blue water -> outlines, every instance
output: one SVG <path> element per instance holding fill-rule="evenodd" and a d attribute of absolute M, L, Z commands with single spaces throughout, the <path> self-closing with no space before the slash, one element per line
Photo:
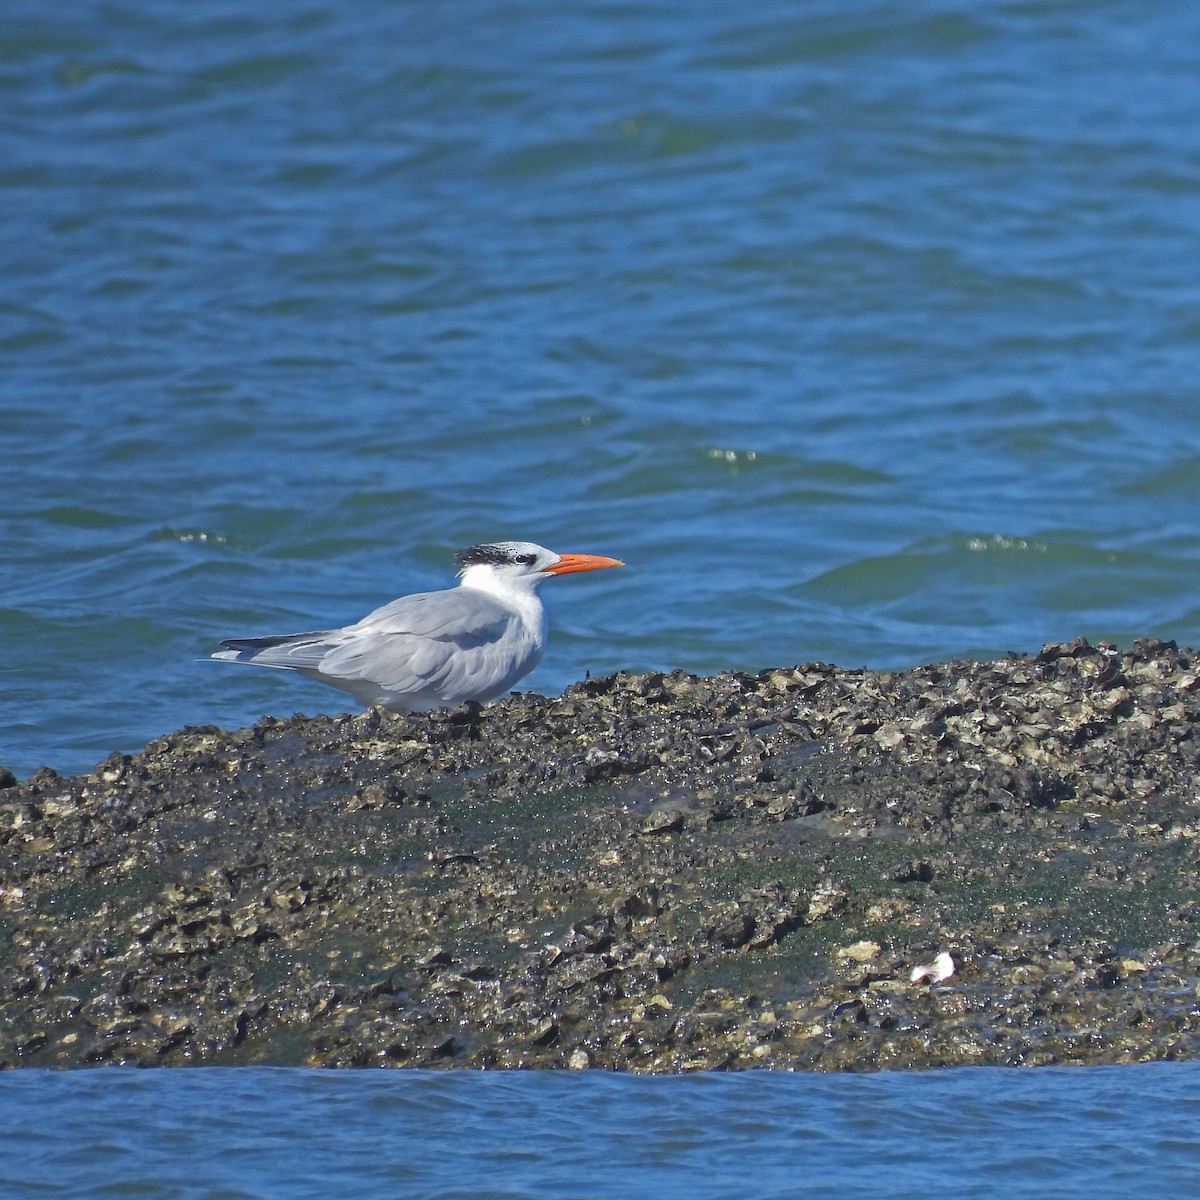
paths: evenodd
<path fill-rule="evenodd" d="M 0 41 L 0 646 L 0 764 L 74 771 L 185 723 L 247 724 L 266 712 L 336 710 L 344 698 L 315 684 L 202 662 L 220 637 L 343 624 L 396 594 L 450 583 L 453 548 L 504 536 L 622 557 L 629 569 L 554 586 L 550 652 L 527 686 L 552 693 L 585 674 L 623 668 L 752 669 L 813 659 L 879 667 L 1036 648 L 1051 638 L 1157 635 L 1199 642 L 1200 469 L 1200 7 L 1188 0 L 958 0 L 762 3 L 482 0 L 465 7 L 386 0 L 250 5 L 229 0 L 80 0 L 57 5 L 10 0 Z"/>
<path fill-rule="evenodd" d="M 314 684 L 202 661 L 221 637 L 343 624 L 394 595 L 449 583 L 453 548 L 505 536 L 625 558 L 629 567 L 548 586 L 552 644 L 528 686 L 553 693 L 588 670 L 757 668 L 812 659 L 878 667 L 1020 650 L 1080 634 L 1123 641 L 1146 633 L 1200 643 L 1200 121 L 1200 7 L 1190 0 L 806 1 L 603 0 L 248 4 L 229 0 L 5 0 L 0 48 L 0 761 L 22 775 L 43 763 L 71 772 L 188 722 L 243 726 L 264 714 L 337 709 L 343 698 Z M 0 1079 L 6 1195 L 479 1195 L 1196 1196 L 1196 1074 L 1186 1066 L 1107 1071 L 673 1080 L 216 1073 L 13 1075 Z"/>
<path fill-rule="evenodd" d="M 408 1196 L 442 1200 L 472 1197 L 709 1200 L 800 1197 L 836 1200 L 923 1200 L 937 1194 L 982 1200 L 1037 1196 L 1040 1200 L 1126 1200 L 1133 1196 L 1194 1200 L 1200 1175 L 1200 1067 L 1190 1063 L 1105 1068 L 961 1069 L 930 1073 L 833 1076 L 761 1073 L 655 1078 L 613 1074 L 426 1072 L 339 1073 L 251 1068 L 147 1071 L 13 1072 L 0 1078 L 0 1187 L 11 1200 L 48 1196 L 247 1200 Z"/>

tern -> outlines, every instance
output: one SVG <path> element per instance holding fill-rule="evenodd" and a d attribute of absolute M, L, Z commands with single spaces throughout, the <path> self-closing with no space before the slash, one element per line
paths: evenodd
<path fill-rule="evenodd" d="M 460 579 L 455 588 L 404 596 L 378 608 L 358 622 L 338 629 L 254 638 L 228 638 L 211 658 L 296 672 L 352 694 L 363 707 L 378 705 L 403 713 L 496 698 L 510 689 L 541 661 L 547 634 L 547 620 L 538 590 L 547 579 L 562 575 L 624 565 L 619 559 L 583 554 L 559 554 L 531 542 L 504 541 L 468 547 L 456 553 Z"/>

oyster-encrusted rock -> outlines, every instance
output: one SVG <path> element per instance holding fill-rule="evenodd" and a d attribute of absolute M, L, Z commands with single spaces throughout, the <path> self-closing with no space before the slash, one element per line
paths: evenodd
<path fill-rule="evenodd" d="M 645 1071 L 778 1067 L 853 1069 L 963 1063 L 1113 1062 L 1200 1054 L 1200 794 L 1200 664 L 1192 651 L 1145 639 L 1124 650 L 1079 640 L 992 662 L 951 662 L 884 674 L 812 664 L 749 675 L 621 674 L 579 683 L 554 700 L 531 695 L 406 718 L 375 709 L 357 716 L 265 718 L 250 730 L 185 729 L 70 780 L 44 769 L 20 783 L 0 768 L 0 1064 L 18 1066 L 271 1062 L 323 1065 L 618 1068 Z M 914 964 L 954 963 L 913 983 Z"/>

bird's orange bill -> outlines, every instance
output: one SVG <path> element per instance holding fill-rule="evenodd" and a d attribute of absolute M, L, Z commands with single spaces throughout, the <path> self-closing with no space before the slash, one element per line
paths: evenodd
<path fill-rule="evenodd" d="M 602 556 L 581 554 L 563 554 L 556 563 L 545 569 L 544 574 L 557 576 L 571 573 L 611 567 L 617 567 L 625 565 L 621 560 Z"/>

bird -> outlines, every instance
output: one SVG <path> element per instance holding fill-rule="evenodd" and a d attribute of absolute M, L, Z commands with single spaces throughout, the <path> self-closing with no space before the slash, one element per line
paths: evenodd
<path fill-rule="evenodd" d="M 471 546 L 455 553 L 460 582 L 453 588 L 404 596 L 379 607 L 354 624 L 332 630 L 223 640 L 210 658 L 292 671 L 350 693 L 364 709 L 377 705 L 401 714 L 474 701 L 483 702 L 503 695 L 541 661 L 547 636 L 547 617 L 538 591 L 550 577 L 625 565 L 619 559 L 587 554 L 559 554 L 532 542 L 500 541 Z"/>

